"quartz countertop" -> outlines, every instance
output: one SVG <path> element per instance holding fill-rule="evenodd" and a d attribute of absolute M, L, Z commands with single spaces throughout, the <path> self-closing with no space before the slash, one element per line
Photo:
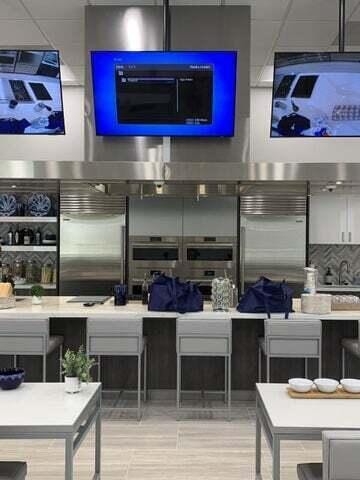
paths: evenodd
<path fill-rule="evenodd" d="M 144 318 L 154 318 L 175 319 L 182 315 L 175 312 L 158 312 L 148 311 L 148 307 L 137 301 L 131 301 L 125 306 L 114 306 L 114 302 L 112 298 L 102 304 L 91 307 L 86 307 L 81 303 L 68 303 L 68 300 L 74 297 L 60 297 L 50 296 L 43 298 L 43 303 L 40 305 L 32 305 L 31 301 L 31 297 L 25 297 L 20 301 L 17 302 L 15 308 L 0 310 L 0 319 L 7 319 L 15 317 L 23 319 L 28 315 L 45 315 L 51 318 L 86 318 L 92 315 L 114 316 L 128 313 L 141 315 Z M 325 320 L 360 320 L 360 311 L 335 311 L 325 315 L 310 315 L 300 313 L 300 299 L 294 299 L 293 306 L 294 304 L 295 313 L 290 314 L 290 318 L 317 318 Z M 260 320 L 266 318 L 266 314 L 242 313 L 237 312 L 235 308 L 221 314 L 227 316 L 233 319 L 249 319 Z M 219 312 L 212 312 L 211 302 L 205 302 L 203 312 L 194 313 L 189 315 L 200 318 L 205 314 L 216 317 Z M 273 314 L 271 318 L 283 318 L 283 315 Z"/>
<path fill-rule="evenodd" d="M 339 293 L 344 292 L 349 292 L 360 293 L 360 285 L 320 285 L 316 288 L 318 292 L 335 292 Z"/>

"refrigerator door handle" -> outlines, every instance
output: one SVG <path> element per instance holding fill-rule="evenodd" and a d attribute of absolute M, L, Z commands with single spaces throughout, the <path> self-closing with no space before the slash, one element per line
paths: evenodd
<path fill-rule="evenodd" d="M 245 259 L 246 237 L 246 231 L 245 227 L 241 227 L 240 230 L 240 283 L 241 294 L 242 296 L 245 292 Z"/>

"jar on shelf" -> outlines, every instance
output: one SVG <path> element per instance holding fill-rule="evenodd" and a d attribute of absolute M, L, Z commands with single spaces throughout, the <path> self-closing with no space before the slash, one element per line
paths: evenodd
<path fill-rule="evenodd" d="M 36 274 L 34 261 L 33 261 L 30 259 L 29 259 L 26 265 L 26 282 L 31 284 L 36 282 Z"/>
<path fill-rule="evenodd" d="M 51 263 L 45 263 L 47 264 L 43 264 L 41 271 L 41 283 L 44 284 L 48 284 L 52 283 L 53 275 L 53 268 Z"/>

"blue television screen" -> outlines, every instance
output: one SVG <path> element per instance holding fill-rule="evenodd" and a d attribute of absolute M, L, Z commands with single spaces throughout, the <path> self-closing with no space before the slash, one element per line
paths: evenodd
<path fill-rule="evenodd" d="M 0 50 L 0 134 L 51 135 L 61 135 L 65 133 L 61 84 L 59 51 L 53 50 Z"/>
<path fill-rule="evenodd" d="M 282 52 L 275 54 L 271 128 L 271 137 L 360 137 L 360 52 L 312 52 L 306 53 Z"/>
<path fill-rule="evenodd" d="M 234 136 L 236 80 L 236 67 L 237 53 L 232 51 L 194 52 L 182 52 L 178 51 L 164 52 L 157 51 L 145 52 L 93 51 L 91 55 L 96 134 L 102 136 Z"/>

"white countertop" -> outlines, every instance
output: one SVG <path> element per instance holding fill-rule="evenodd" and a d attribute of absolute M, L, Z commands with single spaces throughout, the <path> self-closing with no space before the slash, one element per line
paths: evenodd
<path fill-rule="evenodd" d="M 256 385 L 257 390 L 263 403 L 269 418 L 275 430 L 283 431 L 287 430 L 291 431 L 304 429 L 308 430 L 341 429 L 360 429 L 360 401 L 357 399 L 294 399 L 289 396 L 286 390 L 288 384 L 265 384 L 261 383 Z"/>
<path fill-rule="evenodd" d="M 15 308 L 0 310 L 0 319 L 8 319 L 13 317 L 24 318 L 28 315 L 46 315 L 53 318 L 86 318 L 92 315 L 114 316 L 127 313 L 138 314 L 146 318 L 163 318 L 174 319 L 182 315 L 175 312 L 158 312 L 148 311 L 147 305 L 142 305 L 141 302 L 132 301 L 123 307 L 114 306 L 113 298 L 109 300 L 102 305 L 96 305 L 92 307 L 86 307 L 81 303 L 66 303 L 71 297 L 50 297 L 43 297 L 43 305 L 32 305 L 31 301 L 31 297 L 26 297 L 21 301 L 17 302 Z M 300 313 L 291 313 L 289 318 L 318 318 L 324 320 L 360 320 L 360 311 L 338 311 L 325 315 L 308 315 Z M 239 313 L 236 309 L 232 309 L 226 314 L 233 319 L 265 319 L 267 314 Z M 210 317 L 217 314 L 211 310 L 211 302 L 205 302 L 204 308 L 204 312 L 193 313 L 194 318 L 203 316 L 205 311 Z M 300 310 L 300 299 L 294 299 L 294 307 L 297 312 Z M 271 318 L 283 318 L 283 315 L 277 314 Z"/>
<path fill-rule="evenodd" d="M 344 292 L 349 292 L 360 293 L 360 285 L 320 285 L 316 288 L 318 292 L 335 292 L 339 293 Z"/>
<path fill-rule="evenodd" d="M 94 383 L 84 384 L 82 389 L 79 393 L 71 395 L 65 392 L 64 383 L 23 383 L 18 389 L 6 391 L 2 391 L 0 395 L 1 406 L 0 413 L 0 436 L 2 430 L 19 431 L 23 433 L 30 429 L 38 428 L 40 431 L 42 428 L 65 431 L 72 429 L 85 409 L 89 404 L 96 394 L 101 385 L 100 383 Z"/>

